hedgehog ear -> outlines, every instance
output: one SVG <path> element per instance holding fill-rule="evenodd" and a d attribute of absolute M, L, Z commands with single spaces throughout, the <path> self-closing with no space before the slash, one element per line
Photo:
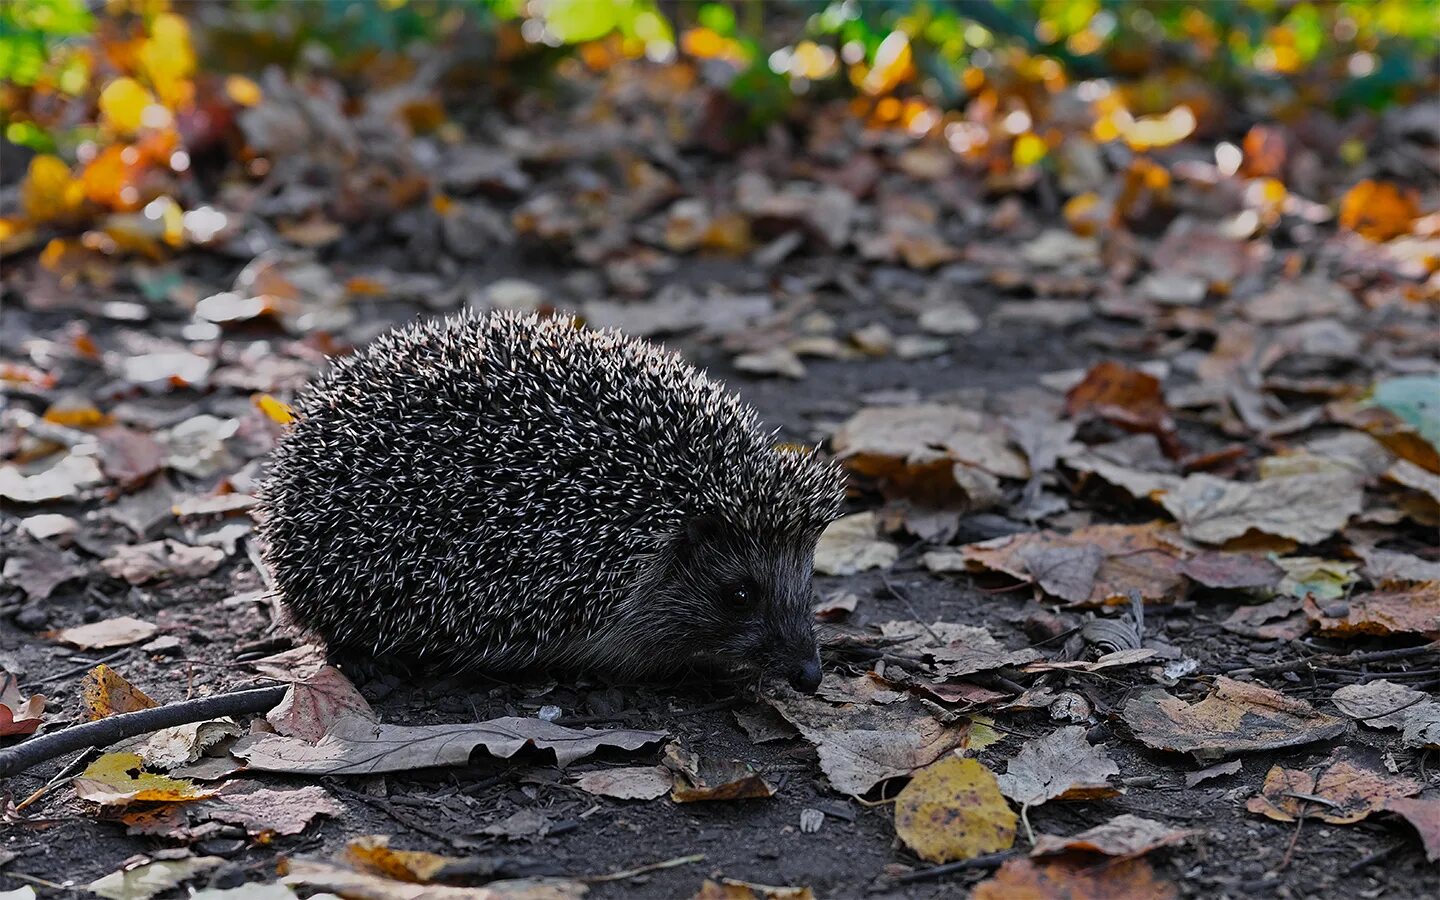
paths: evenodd
<path fill-rule="evenodd" d="M 714 543 L 720 536 L 722 528 L 722 520 L 718 516 L 711 514 L 702 514 L 694 517 L 686 522 L 682 538 L 682 542 L 689 547 L 699 547 Z"/>

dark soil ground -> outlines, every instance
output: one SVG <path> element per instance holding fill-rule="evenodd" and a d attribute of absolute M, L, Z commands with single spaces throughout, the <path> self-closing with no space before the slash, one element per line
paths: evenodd
<path fill-rule="evenodd" d="M 396 845 L 460 856 L 489 855 L 513 868 L 573 876 L 603 874 L 696 853 L 704 860 L 594 886 L 593 897 L 689 898 L 707 876 L 812 887 L 818 897 L 953 897 L 987 874 L 984 869 L 904 883 L 894 877 L 926 867 L 897 842 L 888 803 L 859 804 L 828 787 L 811 746 L 798 739 L 754 745 L 738 726 L 731 709 L 748 702 L 723 685 L 654 686 L 553 683 L 429 682 L 388 677 L 361 685 L 386 722 L 424 723 L 534 714 L 541 705 L 559 705 L 567 721 L 664 729 L 690 747 L 748 762 L 780 788 L 772 800 L 680 805 L 667 800 L 627 804 L 595 798 L 566 785 L 555 767 L 536 754 L 500 762 L 477 757 L 468 768 L 327 783 L 346 810 L 342 816 L 317 821 L 302 836 L 256 845 L 237 832 L 212 838 L 195 849 L 230 859 L 215 886 L 271 877 L 281 856 L 338 851 L 356 834 L 390 834 Z M 1410 832 L 1390 825 L 1282 825 L 1246 812 L 1243 805 L 1273 763 L 1302 767 L 1327 755 L 1334 745 L 1243 757 L 1243 773 L 1185 789 L 1183 775 L 1200 767 L 1191 760 L 1141 752 L 1109 714 L 1136 684 L 1136 676 L 1100 674 L 1084 684 L 1100 719 L 1088 736 L 1115 757 L 1128 790 L 1115 799 L 1079 804 L 1051 803 L 1030 813 L 1035 830 L 1067 835 L 1127 811 L 1204 833 L 1201 840 L 1148 857 L 1187 897 L 1436 897 L 1440 880 Z M 995 327 L 955 342 L 953 353 L 925 361 L 815 362 L 803 382 L 756 380 L 733 372 L 714 347 L 685 344 L 686 352 L 725 379 L 788 435 L 809 440 L 856 408 L 868 392 L 908 390 L 925 394 L 1029 384 L 1046 371 L 1088 365 L 1098 354 L 1086 336 L 1096 327 L 1113 338 L 1120 327 L 1085 324 L 1076 329 Z M 237 656 L 274 636 L 265 607 L 251 602 L 221 607 L 224 599 L 260 586 L 244 558 L 200 581 L 142 591 L 99 580 L 62 586 L 45 608 L 49 628 L 133 611 L 183 639 L 178 655 L 150 657 L 134 649 L 105 657 L 160 702 L 251 684 L 253 673 Z M 128 857 L 164 846 L 85 812 L 58 790 L 31 809 L 29 821 L 4 825 L 0 886 L 67 885 L 40 889 L 43 896 L 82 892 L 73 887 L 117 869 Z M 822 596 L 843 588 L 862 597 L 851 624 L 913 618 L 984 625 L 1014 648 L 1028 643 L 1017 622 L 1037 606 L 1027 590 L 995 593 L 969 579 L 931 575 L 911 555 L 885 576 L 909 603 L 898 601 L 878 575 L 818 579 Z M 1225 632 L 1216 624 L 1231 611 L 1201 596 L 1176 609 L 1150 609 L 1147 633 L 1178 644 L 1201 663 L 1199 676 L 1291 657 L 1283 644 L 1253 643 Z M 0 661 L 50 698 L 51 729 L 74 717 L 79 679 L 102 655 L 61 650 L 7 616 L 0 618 Z M 479 830 L 524 808 L 542 811 L 556 824 L 547 836 L 507 844 Z M 1009 714 L 996 721 L 1006 738 L 980 755 L 991 763 L 1013 756 L 1021 740 L 1053 730 L 1044 714 Z M 57 760 L 8 782 L 6 792 L 17 801 L 45 783 L 69 760 Z M 1369 732 L 1347 739 L 1378 768 L 1396 739 Z M 738 265 L 707 269 L 703 279 L 743 288 L 757 276 Z M 547 265 L 519 262 L 503 268 L 543 284 L 551 276 Z M 826 813 L 819 832 L 802 834 L 798 818 L 806 807 Z M 993 535 L 991 519 L 965 525 L 971 539 Z M 397 321 L 420 313 L 419 309 L 391 305 L 382 314 Z M 853 302 L 835 300 L 834 314 L 860 318 Z M 1271 683 L 1303 696 L 1304 686 L 1277 675 Z M 981 288 L 970 300 L 983 316 L 988 300 Z M 275 788 L 302 781 L 271 776 L 261 779 Z M 887 312 L 863 309 L 864 321 L 887 320 Z M 845 261 L 810 261 L 817 271 Z"/>

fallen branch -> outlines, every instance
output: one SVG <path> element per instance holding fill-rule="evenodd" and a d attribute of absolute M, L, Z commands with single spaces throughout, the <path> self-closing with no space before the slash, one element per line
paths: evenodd
<path fill-rule="evenodd" d="M 908 883 L 939 878 L 954 873 L 974 869 L 985 869 L 997 867 L 1009 859 L 1022 855 L 1022 851 L 1014 849 L 988 854 L 918 870 L 895 877 L 893 881 L 899 883 Z"/>
<path fill-rule="evenodd" d="M 241 691 L 175 703 L 129 713 L 123 713 L 32 738 L 16 746 L 0 752 L 0 778 L 12 777 L 40 763 L 68 753 L 95 747 L 103 747 L 136 736 L 183 724 L 234 715 L 267 711 L 279 703 L 288 688 L 283 685 Z"/>

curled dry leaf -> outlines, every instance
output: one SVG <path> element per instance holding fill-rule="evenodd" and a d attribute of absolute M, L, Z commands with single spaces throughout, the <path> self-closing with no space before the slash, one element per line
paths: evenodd
<path fill-rule="evenodd" d="M 1172 415 L 1166 403 L 1160 381 L 1153 376 L 1115 361 L 1105 361 L 1092 367 L 1081 382 L 1070 389 L 1066 396 L 1066 414 L 1072 418 L 1093 417 L 1103 419 L 1129 431 L 1154 434 L 1169 455 L 1177 458 L 1183 451 Z"/>
<path fill-rule="evenodd" d="M 1408 798 L 1400 797 L 1387 800 L 1383 809 L 1403 817 L 1417 831 L 1424 847 L 1427 860 L 1433 863 L 1440 862 L 1440 797 L 1416 798 Z"/>
<path fill-rule="evenodd" d="M 1109 778 L 1119 774 L 1119 767 L 1103 751 L 1090 745 L 1085 739 L 1086 730 L 1079 726 L 1066 726 L 1045 737 L 1028 741 L 1008 764 L 1006 772 L 997 778 L 1001 792 L 1023 806 L 1037 806 L 1052 799 L 1091 800 L 1115 796 L 1120 792 L 1109 783 Z"/>
<path fill-rule="evenodd" d="M 1214 691 L 1199 703 L 1189 704 L 1162 691 L 1149 691 L 1132 698 L 1125 706 L 1121 717 L 1143 743 L 1156 749 L 1193 754 L 1198 759 L 1216 759 L 1233 754 L 1291 747 L 1337 737 L 1346 730 L 1345 720 L 1318 712 L 1303 701 L 1289 698 L 1274 690 L 1220 676 L 1216 679 Z"/>
<path fill-rule="evenodd" d="M 150 639 L 159 631 L 154 624 L 131 617 L 124 616 L 60 630 L 55 636 L 62 641 L 86 650 L 102 649 L 129 645 Z"/>
<path fill-rule="evenodd" d="M 638 766 L 605 769 L 584 774 L 575 779 L 574 786 L 590 794 L 624 800 L 651 800 L 663 796 L 672 789 L 674 778 L 669 770 L 661 766 Z"/>
<path fill-rule="evenodd" d="M 1410 716 L 1424 708 L 1440 705 L 1431 695 L 1384 679 L 1380 679 L 1362 684 L 1344 685 L 1332 694 L 1332 701 L 1341 713 L 1369 727 L 1379 729 L 1402 729 Z"/>
<path fill-rule="evenodd" d="M 1292 822 L 1301 817 L 1314 818 L 1333 824 L 1347 824 L 1357 822 L 1385 808 L 1390 800 L 1418 794 L 1425 787 L 1422 783 L 1408 778 L 1392 777 L 1360 767 L 1349 761 L 1331 759 L 1308 772 L 1275 766 L 1268 772 L 1259 795 L 1251 798 L 1246 805 L 1249 811 L 1283 822 Z"/>
<path fill-rule="evenodd" d="M 475 748 L 483 748 L 496 757 L 509 758 L 528 745 L 553 751 L 561 767 L 609 746 L 632 751 L 665 738 L 664 732 L 630 730 L 570 729 L 537 719 L 504 717 L 483 722 L 420 726 L 398 726 L 377 723 L 363 716 L 347 715 L 334 722 L 318 743 L 276 734 L 254 734 L 240 740 L 231 751 L 255 770 L 317 775 L 368 774 L 466 764 Z"/>
<path fill-rule="evenodd" d="M 242 793 L 227 790 L 214 800 L 207 802 L 201 812 L 211 820 L 243 826 L 250 835 L 256 836 L 268 833 L 279 835 L 293 835 L 302 833 L 309 823 L 321 815 L 335 817 L 343 814 L 344 810 L 323 788 L 315 785 L 309 785 L 293 790 L 277 790 L 262 788 Z"/>
<path fill-rule="evenodd" d="M 341 718 L 352 717 L 374 721 L 377 717 L 368 703 L 343 673 L 331 666 L 325 665 L 303 680 L 292 683 L 280 702 L 266 714 L 266 720 L 275 730 L 277 734 L 317 743 Z"/>
<path fill-rule="evenodd" d="M 0 670 L 0 737 L 27 735 L 33 734 L 42 722 L 46 699 L 43 695 L 35 694 L 27 699 L 19 693 L 18 679 L 11 673 Z"/>
<path fill-rule="evenodd" d="M 1123 814 L 1107 822 L 1068 837 L 1043 834 L 1038 836 L 1031 851 L 1031 856 L 1053 855 L 1073 851 L 1083 851 L 1121 858 L 1137 857 L 1162 847 L 1179 844 L 1200 833 L 1193 830 L 1172 828 L 1160 822 L 1129 814 Z"/>
<path fill-rule="evenodd" d="M 74 781 L 75 793 L 80 799 L 104 805 L 123 805 L 134 802 L 185 802 L 206 799 L 215 795 L 213 791 L 203 789 L 188 781 L 144 772 L 143 761 L 138 754 L 121 752 L 105 754 L 93 762 Z"/>
<path fill-rule="evenodd" d="M 748 765 L 740 761 L 706 757 L 685 750 L 672 743 L 666 750 L 663 763 L 675 776 L 671 799 L 680 803 L 716 800 L 767 799 L 775 794 L 775 789 Z"/>
<path fill-rule="evenodd" d="M 88 672 L 81 681 L 81 700 L 85 718 L 91 721 L 112 715 L 157 707 L 156 702 L 109 666 L 101 664 Z"/>
<path fill-rule="evenodd" d="M 1090 860 L 1064 859 L 1040 864 L 1026 857 L 1006 861 L 993 877 L 977 885 L 971 896 L 973 900 L 1109 900 L 1116 897 L 1128 900 L 1174 900 L 1179 896 L 1174 886 L 1157 878 L 1152 868 L 1143 860 L 1136 859 L 1120 861 L 1112 865 L 1095 866 Z"/>
<path fill-rule="evenodd" d="M 1345 601 L 1322 605 L 1308 596 L 1304 602 L 1305 613 L 1322 633 L 1341 636 L 1407 634 L 1440 635 L 1440 582 L 1425 582 L 1402 590 L 1380 591 L 1354 595 Z"/>
<path fill-rule="evenodd" d="M 1015 841 L 1017 817 L 1005 801 L 995 775 L 977 760 L 948 755 L 918 772 L 895 799 L 895 826 L 897 835 L 922 859 L 939 863 L 969 858 L 1008 849 Z"/>
<path fill-rule="evenodd" d="M 168 860 L 153 860 L 125 868 L 102 877 L 85 886 L 85 890 L 108 900 L 144 900 L 171 889 L 225 863 L 223 858 L 216 856 L 202 856 Z"/>

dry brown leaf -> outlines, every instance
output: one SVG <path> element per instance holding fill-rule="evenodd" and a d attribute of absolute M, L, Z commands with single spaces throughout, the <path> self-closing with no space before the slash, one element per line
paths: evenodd
<path fill-rule="evenodd" d="M 1040 864 L 1028 858 L 1006 860 L 993 877 L 976 885 L 971 900 L 1117 900 L 1176 900 L 1178 893 L 1171 883 L 1158 880 L 1152 868 L 1143 860 L 1137 859 L 1121 861 L 1113 865 L 1096 866 L 1092 861 L 1063 859 Z"/>
<path fill-rule="evenodd" d="M 876 536 L 877 522 L 873 512 L 863 512 L 844 516 L 828 525 L 821 536 L 815 552 L 814 567 L 816 572 L 829 575 L 848 575 L 874 568 L 888 568 L 898 556 L 899 551 L 895 545 Z"/>
<path fill-rule="evenodd" d="M 583 882 L 546 878 L 516 879 L 493 881 L 482 887 L 454 887 L 445 885 L 416 883 L 348 869 L 328 863 L 297 858 L 287 861 L 287 871 L 281 880 L 285 885 L 309 888 L 346 897 L 369 898 L 388 900 L 581 900 L 589 890 Z"/>
<path fill-rule="evenodd" d="M 977 760 L 948 755 L 918 772 L 895 799 L 895 827 L 897 835 L 922 859 L 939 863 L 968 858 L 1008 849 L 1015 841 L 1017 817 L 1004 800 L 995 775 Z"/>
<path fill-rule="evenodd" d="M 1168 455 L 1175 457 L 1183 452 L 1172 415 L 1166 403 L 1160 381 L 1153 376 L 1114 361 L 1105 361 L 1093 366 L 1079 383 L 1066 394 L 1066 414 L 1072 418 L 1101 418 L 1129 431 L 1154 434 Z"/>
<path fill-rule="evenodd" d="M 815 894 L 809 887 L 772 886 L 723 878 L 720 882 L 708 879 L 702 883 L 701 888 L 692 900 L 815 900 Z"/>
<path fill-rule="evenodd" d="M 347 841 L 344 856 L 345 860 L 362 871 L 406 882 L 425 884 L 447 866 L 458 860 L 425 851 L 412 851 L 392 849 L 389 845 L 390 837 L 382 835 L 363 835 Z"/>
<path fill-rule="evenodd" d="M 1353 595 L 1348 599 L 1323 604 L 1308 596 L 1304 602 L 1304 611 L 1322 633 L 1346 636 L 1366 635 L 1413 634 L 1440 636 L 1440 582 L 1424 582 L 1401 590 L 1379 591 Z"/>
<path fill-rule="evenodd" d="M 1229 553 L 1206 551 L 1182 562 L 1179 570 L 1189 578 L 1207 587 L 1231 589 L 1271 588 L 1278 584 L 1285 572 L 1272 561 L 1262 556 L 1240 553 Z"/>
<path fill-rule="evenodd" d="M 150 543 L 117 547 L 113 556 L 102 561 L 99 566 L 109 575 L 135 585 L 168 578 L 194 578 L 204 576 L 215 570 L 227 557 L 220 548 L 191 546 L 172 539 L 167 539 Z"/>
<path fill-rule="evenodd" d="M 1178 489 L 1165 493 L 1159 500 L 1181 525 L 1185 536 L 1204 543 L 1220 544 L 1253 531 L 1292 539 L 1303 544 L 1319 543 L 1343 527 L 1362 508 L 1363 492 L 1362 482 L 1345 472 L 1272 478 L 1250 483 L 1230 481 L 1203 473 L 1189 475 Z"/>
<path fill-rule="evenodd" d="M 292 790 L 276 790 L 260 788 L 241 794 L 227 789 L 233 785 L 226 784 L 227 790 L 202 808 L 203 814 L 209 819 L 243 826 L 250 835 L 257 836 L 264 834 L 293 835 L 302 833 L 309 823 L 321 815 L 335 817 L 344 814 L 344 808 L 319 786 L 309 785 Z"/>
<path fill-rule="evenodd" d="M 0 669 L 0 737 L 27 735 L 33 734 L 42 722 L 46 699 L 43 694 L 35 694 L 27 699 L 20 694 L 18 680 L 13 674 Z"/>
<path fill-rule="evenodd" d="M 1085 851 L 1121 858 L 1137 857 L 1162 847 L 1179 844 L 1199 834 L 1193 830 L 1172 828 L 1160 822 L 1129 814 L 1123 814 L 1107 822 L 1068 837 L 1044 834 L 1037 836 L 1030 856 L 1052 855 L 1073 851 Z"/>
<path fill-rule="evenodd" d="M 475 748 L 483 748 L 496 757 L 509 758 L 528 745 L 553 751 L 561 767 L 607 746 L 633 750 L 665 738 L 663 732 L 630 730 L 570 729 L 537 719 L 504 717 L 483 722 L 417 726 L 383 725 L 363 716 L 349 715 L 338 720 L 317 744 L 277 734 L 254 734 L 243 739 L 232 748 L 232 754 L 246 760 L 252 770 L 318 775 L 367 774 L 466 764 Z"/>
<path fill-rule="evenodd" d="M 670 798 L 678 803 L 718 800 L 767 799 L 774 795 L 775 789 L 748 765 L 739 761 L 707 757 L 684 750 L 672 743 L 666 750 L 663 764 L 676 775 Z"/>
<path fill-rule="evenodd" d="M 575 779 L 574 786 L 590 794 L 624 800 L 652 800 L 664 795 L 672 789 L 674 778 L 669 770 L 661 766 L 638 766 L 610 768 L 586 773 Z"/>
<path fill-rule="evenodd" d="M 373 720 L 377 718 L 368 703 L 348 679 L 336 668 L 326 665 L 301 681 L 293 682 L 280 702 L 266 714 L 266 720 L 278 734 L 316 743 L 342 718 L 351 717 Z"/>
<path fill-rule="evenodd" d="M 1317 712 L 1308 704 L 1264 687 L 1219 676 L 1214 691 L 1203 700 L 1191 705 L 1162 691 L 1149 691 L 1131 699 L 1125 706 L 1121 717 L 1143 743 L 1156 749 L 1193 754 L 1198 759 L 1214 759 L 1233 754 L 1297 746 L 1339 736 L 1346 730 L 1345 720 Z"/>
<path fill-rule="evenodd" d="M 1344 685 L 1332 694 L 1332 701 L 1343 714 L 1369 727 L 1379 729 L 1403 729 L 1411 712 L 1423 706 L 1440 706 L 1429 694 L 1383 679 L 1379 679 L 1368 683 Z"/>
<path fill-rule="evenodd" d="M 1085 738 L 1086 729 L 1078 726 L 1067 726 L 1044 737 L 1027 741 L 1016 756 L 1008 763 L 1005 774 L 998 776 L 1000 789 L 1005 795 L 1023 806 L 1036 806 L 1053 799 L 1085 800 L 1100 799 L 1117 795 L 1119 791 L 1109 783 L 1109 777 L 1119 774 L 1119 768 L 1103 751 L 1090 745 Z"/>
<path fill-rule="evenodd" d="M 154 624 L 131 617 L 125 616 L 64 629 L 54 634 L 58 639 L 83 649 L 102 649 L 133 644 L 153 637 L 159 630 Z"/>
<path fill-rule="evenodd" d="M 1260 793 L 1247 802 L 1247 810 L 1281 822 L 1292 822 L 1301 817 L 1314 818 L 1333 824 L 1351 824 L 1385 808 L 1390 800 L 1418 794 L 1425 785 L 1412 779 L 1393 777 L 1359 767 L 1348 761 L 1330 759 L 1308 772 L 1274 766 L 1268 772 Z"/>
<path fill-rule="evenodd" d="M 1422 798 L 1392 798 L 1386 801 L 1384 809 L 1400 816 L 1412 825 L 1419 835 L 1424 848 L 1427 860 L 1431 862 L 1440 862 L 1440 797 Z"/>
<path fill-rule="evenodd" d="M 999 571 L 1025 581 L 1035 580 L 1044 588 L 1046 584 L 1074 595 L 1079 591 L 1081 573 L 1068 573 L 1058 563 L 1067 556 L 1045 552 L 1058 548 L 1097 547 L 1104 559 L 1096 569 L 1091 589 L 1081 602 L 1086 605 L 1112 605 L 1130 602 L 1130 593 L 1138 590 L 1143 600 L 1164 602 L 1177 599 L 1185 584 L 1179 568 L 1184 554 L 1174 544 L 1175 537 L 1159 523 L 1137 525 L 1092 525 L 1063 536 L 1051 530 L 1008 536 L 968 545 L 960 549 L 968 569 Z M 1031 565 L 1041 569 L 1044 579 L 1037 577 Z"/>

